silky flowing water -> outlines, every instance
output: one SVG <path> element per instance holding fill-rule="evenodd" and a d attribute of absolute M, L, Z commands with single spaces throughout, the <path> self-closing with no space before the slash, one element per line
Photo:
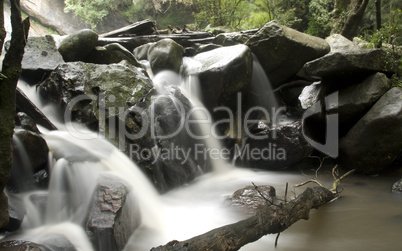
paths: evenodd
<path fill-rule="evenodd" d="M 65 131 L 43 132 L 50 149 L 52 162 L 50 188 L 46 191 L 33 191 L 20 195 L 26 204 L 27 213 L 21 229 L 18 233 L 6 238 L 28 240 L 45 244 L 52 236 L 63 235 L 79 250 L 89 251 L 93 248 L 82 227 L 98 176 L 119 176 L 131 189 L 130 209 L 133 213 L 140 210 L 142 224 L 133 234 L 125 249 L 142 251 L 175 240 L 184 240 L 223 225 L 233 223 L 246 217 L 238 209 L 230 207 L 225 199 L 236 190 L 252 184 L 261 185 L 271 185 L 275 187 L 279 196 L 284 195 L 285 184 L 289 183 L 288 200 L 302 192 L 304 187 L 294 189 L 294 185 L 311 178 L 299 171 L 263 171 L 234 167 L 227 163 L 223 171 L 204 174 L 192 182 L 160 196 L 134 163 L 103 138 L 79 139 Z M 280 235 L 278 246 L 274 248 L 275 236 L 267 236 L 254 243 L 244 246 L 241 250 L 255 251 L 266 250 L 402 250 L 402 194 L 390 192 L 391 185 L 397 178 L 350 176 L 343 181 L 339 187 L 343 190 L 339 199 L 312 211 L 308 221 L 301 220 Z M 33 193 L 45 194 L 48 198 L 48 204 L 44 213 L 26 200 Z M 324 185 L 331 187 L 333 179 L 329 171 L 322 171 L 319 177 Z"/>

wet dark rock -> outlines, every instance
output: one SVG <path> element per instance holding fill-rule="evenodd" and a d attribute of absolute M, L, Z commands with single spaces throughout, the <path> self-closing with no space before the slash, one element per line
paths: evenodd
<path fill-rule="evenodd" d="M 235 164 L 241 166 L 255 167 L 270 170 L 289 168 L 293 166 L 310 155 L 313 149 L 304 137 L 302 122 L 298 121 L 281 124 L 274 126 L 272 126 L 261 121 L 253 127 L 248 129 L 249 131 L 245 133 L 245 137 L 241 147 L 236 150 L 235 156 L 237 156 Z"/>
<path fill-rule="evenodd" d="M 22 112 L 17 112 L 15 120 L 17 128 L 18 126 L 22 128 L 23 129 L 36 133 L 40 133 L 36 125 L 36 124 L 32 118 L 26 114 Z"/>
<path fill-rule="evenodd" d="M 129 187 L 119 178 L 108 175 L 100 177 L 95 191 L 86 226 L 88 232 L 96 249 L 100 251 L 111 250 L 122 250 L 135 229 L 139 227 L 140 223 L 140 211 L 139 213 L 137 202 L 129 198 L 130 194 Z"/>
<path fill-rule="evenodd" d="M 393 184 L 392 189 L 393 192 L 402 192 L 402 179 L 399 180 Z"/>
<path fill-rule="evenodd" d="M 236 104 L 238 91 L 239 92 L 245 91 L 251 80 L 253 59 L 250 49 L 244 45 L 237 45 L 233 46 L 224 47 L 201 53 L 200 53 L 193 57 L 192 65 L 184 65 L 184 71 L 190 75 L 195 75 L 199 77 L 201 93 L 201 100 L 209 111 L 214 114 L 213 109 L 219 106 L 224 106 L 230 108 L 233 112 L 237 109 Z M 194 67 L 194 61 L 200 64 Z"/>
<path fill-rule="evenodd" d="M 95 47 L 87 57 L 84 62 L 99 64 L 108 64 L 119 63 L 124 60 L 138 67 L 140 66 L 133 54 L 125 48 L 119 44 L 115 43 L 111 43 L 102 47 L 100 46 Z"/>
<path fill-rule="evenodd" d="M 85 29 L 70 35 L 63 39 L 58 48 L 58 50 L 63 57 L 66 62 L 81 61 L 85 59 L 88 54 L 96 47 L 98 39 L 98 34 L 90 29 Z"/>
<path fill-rule="evenodd" d="M 250 35 L 239 32 L 234 32 L 232 33 L 222 33 L 216 36 L 214 40 L 214 44 L 216 44 L 226 46 L 234 45 L 239 44 L 244 44 L 248 41 L 247 40 L 252 36 Z"/>
<path fill-rule="evenodd" d="M 253 215 L 264 207 L 268 205 L 272 205 L 274 203 L 276 195 L 276 191 L 274 187 L 267 185 L 257 185 L 255 186 L 247 186 L 234 192 L 233 194 L 226 199 L 226 203 L 234 207 L 242 209 L 246 214 Z"/>
<path fill-rule="evenodd" d="M 171 70 L 178 73 L 179 72 L 182 61 L 184 49 L 182 46 L 171 39 L 163 39 L 149 46 L 147 58 L 151 65 L 151 68 L 155 74 L 162 70 Z"/>
<path fill-rule="evenodd" d="M 336 51 L 317 59 L 306 63 L 303 68 L 298 74 L 299 76 L 306 77 L 315 77 L 323 79 L 330 79 L 332 80 L 337 79 L 342 80 L 359 79 L 367 77 L 377 72 L 381 72 L 389 74 L 397 72 L 394 64 L 390 62 L 390 55 L 383 50 L 377 49 L 358 49 L 352 50 Z"/>
<path fill-rule="evenodd" d="M 340 142 L 340 162 L 345 168 L 356 169 L 357 172 L 367 174 L 376 174 L 392 164 L 402 150 L 402 135 L 402 88 L 398 87 L 394 87 L 382 96 L 374 105 L 350 130 Z"/>
<path fill-rule="evenodd" d="M 42 245 L 27 241 L 24 241 L 15 240 L 11 241 L 8 241 L 0 242 L 0 249 L 3 251 L 52 251 L 52 250 Z"/>
<path fill-rule="evenodd" d="M 13 154 L 13 166 L 11 170 L 11 176 L 7 184 L 7 188 L 11 191 L 16 192 L 20 192 L 27 191 L 40 185 L 35 183 L 34 173 L 42 171 L 48 172 L 48 156 L 49 150 L 46 141 L 38 134 L 25 130 L 19 130 L 15 132 L 13 144 L 14 149 Z M 46 186 L 48 179 L 42 180 L 41 178 L 42 185 Z"/>
<path fill-rule="evenodd" d="M 25 49 L 24 56 L 22 62 L 22 74 L 28 77 L 35 79 L 41 79 L 46 74 L 52 71 L 60 64 L 64 63 L 63 58 L 57 49 L 55 42 L 52 36 L 48 35 L 41 37 L 29 37 Z"/>
<path fill-rule="evenodd" d="M 305 34 L 284 26 L 275 21 L 271 21 L 262 28 L 245 43 L 257 57 L 265 71 L 274 88 L 279 86 L 295 75 L 302 68 L 305 63 L 323 56 L 330 52 L 330 47 L 327 42 L 323 39 Z"/>
<path fill-rule="evenodd" d="M 338 106 L 339 120 L 341 124 L 349 125 L 356 122 L 368 111 L 370 107 L 374 105 L 391 87 L 390 81 L 385 74 L 377 73 L 367 78 L 362 82 L 356 85 L 351 86 L 345 89 L 339 90 L 339 102 Z"/>
<path fill-rule="evenodd" d="M 129 112 L 125 123 L 128 134 L 135 135 L 141 130 L 145 130 L 146 134 L 140 138 L 134 139 L 127 139 L 127 152 L 130 156 L 141 168 L 148 176 L 160 192 L 164 192 L 184 184 L 192 180 L 204 171 L 208 169 L 208 164 L 205 159 L 201 157 L 196 162 L 195 157 L 194 148 L 196 144 L 204 144 L 202 140 L 194 139 L 190 133 L 198 134 L 197 125 L 190 125 L 188 131 L 183 123 L 186 117 L 193 119 L 190 113 L 192 107 L 190 102 L 175 85 L 164 86 L 165 94 L 144 97 L 143 101 L 128 110 L 145 111 L 147 117 L 154 120 L 150 122 L 144 122 L 139 114 Z M 149 153 L 145 156 L 139 153 Z M 186 156 L 187 152 L 191 154 Z"/>
<path fill-rule="evenodd" d="M 148 43 L 143 45 L 142 45 L 135 48 L 133 52 L 134 56 L 139 60 L 147 60 L 148 58 L 148 52 L 149 48 L 155 43 Z"/>
<path fill-rule="evenodd" d="M 119 108 L 124 110 L 133 105 L 147 93 L 152 89 L 152 83 L 143 70 L 123 61 L 122 63 L 106 65 L 101 65 L 79 62 L 66 63 L 59 66 L 39 87 L 40 93 L 45 100 L 60 105 L 63 110 L 66 109 L 69 114 L 72 121 L 77 121 L 82 123 L 94 130 L 98 130 L 99 126 L 99 119 L 102 123 L 106 118 L 119 114 Z"/>

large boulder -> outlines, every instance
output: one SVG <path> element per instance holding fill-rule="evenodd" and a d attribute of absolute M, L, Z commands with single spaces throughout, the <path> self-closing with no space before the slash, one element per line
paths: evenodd
<path fill-rule="evenodd" d="M 213 109 L 219 106 L 223 106 L 231 108 L 233 112 L 236 108 L 237 93 L 240 92 L 245 91 L 251 80 L 253 60 L 251 51 L 247 46 L 240 44 L 241 45 L 228 46 L 197 54 L 192 59 L 189 63 L 184 65 L 184 71 L 188 74 L 198 76 L 200 82 L 201 100 L 209 111 L 213 114 Z"/>
<path fill-rule="evenodd" d="M 347 124 L 354 123 L 364 115 L 372 105 L 380 99 L 391 87 L 390 81 L 385 74 L 379 73 L 370 76 L 360 83 L 339 91 L 339 100 L 338 106 L 339 120 L 341 124 Z"/>
<path fill-rule="evenodd" d="M 130 191 L 129 186 L 124 183 L 122 179 L 108 175 L 99 176 L 98 184 L 95 189 L 94 196 L 92 201 L 86 226 L 88 232 L 97 250 L 102 251 L 122 250 L 130 237 L 141 222 L 140 213 L 138 207 L 137 202 L 133 200 L 133 196 Z"/>
<path fill-rule="evenodd" d="M 190 181 L 201 173 L 198 164 L 204 169 L 203 163 L 196 163 L 193 153 L 188 157 L 182 155 L 182 150 L 186 153 L 188 148 L 194 147 L 194 143 L 182 122 L 192 108 L 190 102 L 172 82 L 166 88 L 166 93 L 157 93 L 148 77 L 143 70 L 127 63 L 104 65 L 98 65 L 80 62 L 62 64 L 38 87 L 45 100 L 61 105 L 66 116 L 73 121 L 79 122 L 104 135 L 137 163 L 144 172 L 160 191 L 166 191 Z M 156 154 L 170 152 L 171 159 Z M 174 149 L 183 149 L 176 155 Z"/>
<path fill-rule="evenodd" d="M 127 135 L 136 135 L 145 130 L 146 133 L 141 137 L 133 138 L 127 138 L 126 143 L 126 151 L 133 160 L 137 163 L 153 182 L 159 191 L 164 192 L 188 182 L 192 180 L 204 171 L 208 169 L 208 162 L 202 155 L 197 158 L 195 147 L 200 146 L 206 147 L 204 140 L 197 140 L 192 134 L 198 135 L 198 125 L 194 123 L 187 123 L 186 119 L 194 121 L 192 106 L 190 102 L 177 86 L 168 84 L 161 88 L 166 90 L 163 94 L 147 96 L 134 106 L 129 109 L 125 122 L 118 121 L 125 124 L 125 130 L 127 130 Z"/>
<path fill-rule="evenodd" d="M 29 37 L 26 45 L 24 54 L 22 62 L 22 74 L 32 78 L 38 79 L 42 78 L 44 74 L 52 71 L 60 64 L 64 63 L 63 58 L 57 49 L 55 42 L 52 36 L 48 35 L 41 37 Z"/>
<path fill-rule="evenodd" d="M 277 87 L 293 76 L 302 68 L 305 63 L 323 56 L 330 52 L 330 47 L 327 42 L 323 39 L 305 34 L 284 26 L 275 21 L 271 21 L 262 28 L 245 43 L 257 57 L 260 62 L 273 86 Z"/>
<path fill-rule="evenodd" d="M 28 0 L 21 0 L 20 4 L 22 11 L 27 14 L 35 20 L 47 27 L 49 27 L 57 31 L 60 35 L 71 34 L 75 32 L 88 26 L 84 22 L 77 18 L 75 16 L 72 12 L 68 13 L 64 12 L 65 4 L 63 0 L 38 0 L 34 1 Z"/>
<path fill-rule="evenodd" d="M 67 107 L 69 114 L 66 114 L 74 121 L 78 121 L 83 123 L 95 130 L 99 130 L 99 122 L 101 116 L 101 121 L 110 116 L 114 116 L 119 113 L 119 109 L 125 109 L 135 104 L 141 98 L 152 89 L 152 83 L 143 70 L 123 61 L 121 64 L 99 65 L 89 63 L 77 62 L 73 62 L 60 65 L 39 87 L 40 92 L 44 100 L 58 104 L 63 108 Z"/>
<path fill-rule="evenodd" d="M 381 97 L 369 111 L 357 122 L 340 142 L 340 162 L 345 168 L 354 169 L 360 173 L 369 174 L 375 174 L 386 168 L 392 164 L 402 150 L 402 135 L 402 88 L 398 87 L 394 87 Z"/>
<path fill-rule="evenodd" d="M 171 39 L 163 39 L 149 46 L 147 58 L 150 63 L 152 69 L 155 74 L 162 70 L 170 70 L 178 73 L 179 72 L 182 61 L 184 49 L 182 46 Z"/>
<path fill-rule="evenodd" d="M 235 150 L 236 162 L 235 160 L 236 165 L 261 168 L 268 170 L 275 170 L 293 167 L 296 164 L 310 155 L 313 149 L 305 139 L 303 133 L 302 121 L 297 121 L 290 123 L 278 124 L 274 125 L 265 123 L 261 120 L 254 128 L 252 127 L 247 130 L 241 147 L 237 146 Z"/>
<path fill-rule="evenodd" d="M 391 74 L 397 72 L 397 70 L 394 63 L 392 63 L 392 59 L 388 53 L 380 49 L 354 49 L 352 50 L 341 50 L 332 52 L 322 57 L 305 64 L 302 70 L 298 74 L 299 76 L 307 78 L 312 78 L 310 77 L 325 79 L 346 79 L 350 81 L 351 78 L 356 79 L 361 79 L 378 72 L 388 73 Z"/>
<path fill-rule="evenodd" d="M 63 39 L 58 48 L 59 51 L 63 58 L 66 62 L 80 61 L 84 60 L 91 51 L 96 47 L 98 39 L 98 34 L 92 30 L 88 29 L 85 29 L 70 35 Z"/>

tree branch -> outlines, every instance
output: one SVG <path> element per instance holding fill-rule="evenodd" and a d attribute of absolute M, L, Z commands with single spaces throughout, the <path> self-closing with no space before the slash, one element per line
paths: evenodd
<path fill-rule="evenodd" d="M 153 251 L 161 251 L 170 250 L 179 251 L 184 250 L 189 251 L 194 250 L 203 250 L 226 251 L 239 250 L 242 246 L 255 241 L 268 234 L 276 234 L 282 232 L 299 220 L 303 219 L 307 220 L 309 217 L 309 213 L 312 208 L 317 208 L 322 205 L 329 202 L 334 199 L 336 195 L 324 187 L 316 187 L 312 188 L 308 188 L 296 198 L 281 206 L 266 206 L 255 215 L 251 217 L 233 224 L 228 225 L 215 229 L 203 234 L 184 241 L 173 241 L 161 246 L 151 249 Z"/>

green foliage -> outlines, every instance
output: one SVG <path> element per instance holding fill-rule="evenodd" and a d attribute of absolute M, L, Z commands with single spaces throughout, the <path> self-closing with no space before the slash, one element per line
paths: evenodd
<path fill-rule="evenodd" d="M 330 34 L 332 26 L 332 11 L 334 7 L 334 4 L 332 0 L 312 0 L 309 5 L 309 21 L 308 28 L 306 31 L 307 33 L 315 36 L 324 37 L 328 36 Z"/>
<path fill-rule="evenodd" d="M 65 7 L 64 12 L 74 12 L 76 16 L 82 18 L 86 23 L 90 24 L 93 29 L 95 29 L 98 23 L 102 21 L 111 11 L 115 11 L 119 10 L 123 6 L 127 6 L 132 4 L 131 0 L 122 0 L 124 1 L 118 0 L 65 0 Z"/>
<path fill-rule="evenodd" d="M 389 44 L 393 47 L 402 45 L 402 9 L 391 10 L 388 22 L 383 24 L 381 29 L 376 31 L 371 34 L 367 32 L 362 36 L 364 40 L 371 42 L 375 48 L 381 48 L 384 42 L 385 43 Z"/>
<path fill-rule="evenodd" d="M 224 26 L 239 27 L 244 19 L 250 14 L 247 10 L 247 6 L 251 6 L 249 2 L 245 0 L 199 0 L 195 2 L 196 13 L 194 13 L 194 17 L 197 27 L 203 28 L 208 25 L 217 26 Z"/>

